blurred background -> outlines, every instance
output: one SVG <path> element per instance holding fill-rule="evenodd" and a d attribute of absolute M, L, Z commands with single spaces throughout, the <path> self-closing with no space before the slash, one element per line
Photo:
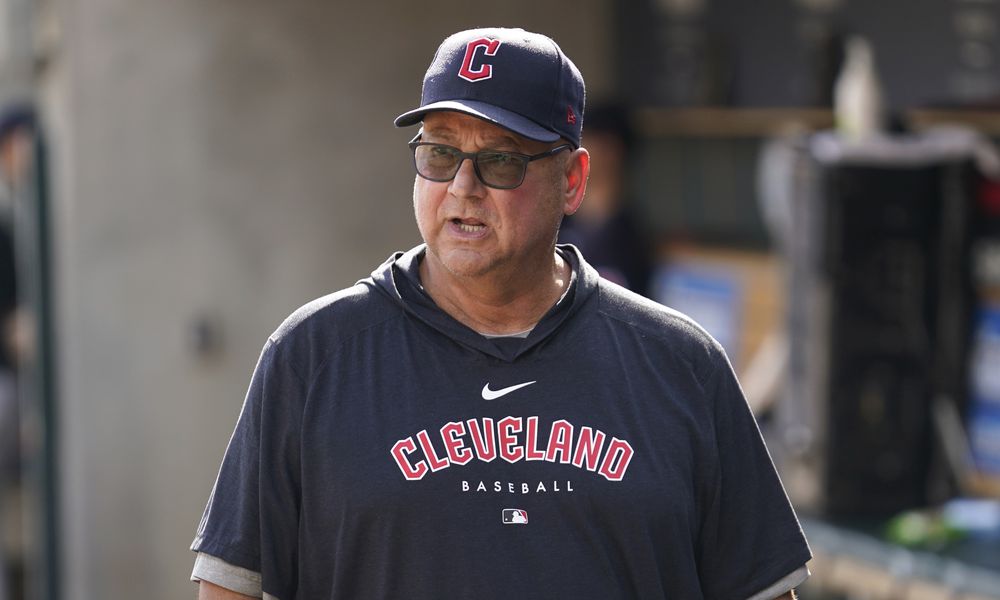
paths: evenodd
<path fill-rule="evenodd" d="M 411 207 L 412 168 L 405 144 L 413 132 L 392 127 L 392 118 L 418 103 L 422 76 L 436 46 L 448 33 L 474 26 L 520 26 L 553 36 L 580 67 L 589 88 L 584 144 L 594 150 L 595 169 L 586 204 L 564 231 L 606 275 L 696 317 L 727 347 L 816 555 L 802 598 L 1000 599 L 1000 157 L 1000 0 L 577 0 L 571 3 L 512 0 L 480 6 L 458 1 L 343 3 L 298 1 L 0 0 L 0 263 L 3 345 L 0 373 L 0 599 L 193 598 L 191 541 L 231 433 L 259 350 L 283 317 L 308 300 L 355 283 L 391 253 L 419 242 Z"/>

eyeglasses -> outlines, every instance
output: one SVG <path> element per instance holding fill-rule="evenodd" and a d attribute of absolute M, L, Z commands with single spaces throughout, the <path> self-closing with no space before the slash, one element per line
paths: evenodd
<path fill-rule="evenodd" d="M 484 150 L 468 153 L 449 145 L 419 141 L 419 135 L 408 143 L 413 153 L 416 172 L 425 179 L 437 182 L 446 182 L 454 179 L 464 160 L 471 159 L 478 179 L 486 186 L 497 189 L 514 189 L 522 184 L 529 163 L 541 159 L 552 156 L 564 150 L 573 148 L 570 144 L 564 144 L 535 155 L 528 155 L 515 152 Z"/>

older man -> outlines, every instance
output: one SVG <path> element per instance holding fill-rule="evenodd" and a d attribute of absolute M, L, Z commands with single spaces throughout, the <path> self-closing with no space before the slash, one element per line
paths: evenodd
<path fill-rule="evenodd" d="M 300 308 L 269 338 L 194 543 L 201 598 L 519 598 L 785 598 L 805 577 L 809 551 L 730 367 L 719 345 L 690 320 L 601 279 L 573 247 L 554 244 L 562 217 L 576 211 L 584 198 L 590 156 L 581 145 L 585 85 L 577 69 L 550 38 L 521 30 L 487 29 L 461 32 L 444 40 L 425 76 L 421 106 L 397 118 L 397 126 L 423 124 L 410 146 L 415 163 L 414 209 L 425 244 L 390 257 L 368 280 Z"/>

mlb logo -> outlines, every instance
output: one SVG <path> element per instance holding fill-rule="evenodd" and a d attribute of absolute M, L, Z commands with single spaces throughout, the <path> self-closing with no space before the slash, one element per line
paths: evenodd
<path fill-rule="evenodd" d="M 528 524 L 528 516 L 526 511 L 521 509 L 503 509 L 502 514 L 502 522 L 505 524 Z"/>

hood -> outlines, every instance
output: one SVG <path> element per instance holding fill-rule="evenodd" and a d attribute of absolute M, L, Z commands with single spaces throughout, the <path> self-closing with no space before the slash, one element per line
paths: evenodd
<path fill-rule="evenodd" d="M 396 303 L 411 317 L 443 334 L 452 342 L 473 351 L 511 363 L 541 344 L 556 332 L 561 324 L 590 300 L 596 290 L 599 278 L 595 269 L 585 262 L 577 248 L 569 244 L 558 244 L 556 249 L 570 264 L 573 272 L 568 291 L 562 299 L 546 313 L 526 338 L 487 338 L 452 317 L 438 307 L 420 283 L 418 267 L 426 252 L 426 245 L 422 244 L 406 252 L 396 252 L 374 271 L 368 283 Z"/>

